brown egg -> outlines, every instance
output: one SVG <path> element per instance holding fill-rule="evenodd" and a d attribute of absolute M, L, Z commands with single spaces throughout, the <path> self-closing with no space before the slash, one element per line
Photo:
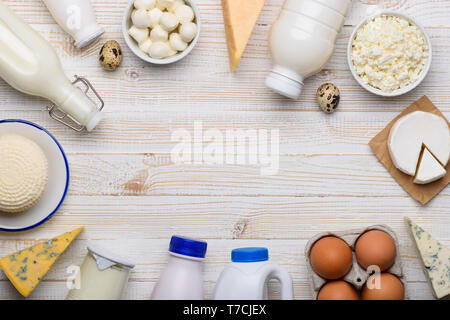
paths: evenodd
<path fill-rule="evenodd" d="M 404 300 L 404 288 L 402 283 L 396 276 L 389 273 L 381 273 L 381 274 L 371 276 L 368 281 L 364 286 L 362 290 L 362 300 Z M 375 277 L 379 276 L 379 288 L 376 287 L 377 281 Z M 368 285 L 372 285 L 373 287 L 371 290 Z"/>
<path fill-rule="evenodd" d="M 310 252 L 310 259 L 311 265 L 315 272 L 325 279 L 335 280 L 343 277 L 349 272 L 352 266 L 352 253 L 351 249 L 346 242 L 339 238 L 332 236 L 327 236 L 316 241 Z"/>
<path fill-rule="evenodd" d="M 356 258 L 359 264 L 366 269 L 370 266 L 374 265 L 379 267 L 381 271 L 385 271 L 391 267 L 394 264 L 396 256 L 396 248 L 395 243 L 391 236 L 385 232 L 378 230 L 370 230 L 361 235 L 357 241 L 355 247 Z"/>
<path fill-rule="evenodd" d="M 341 280 L 332 281 L 325 284 L 321 289 L 317 297 L 317 300 L 359 300 L 359 296 L 357 291 L 352 285 L 345 281 Z"/>

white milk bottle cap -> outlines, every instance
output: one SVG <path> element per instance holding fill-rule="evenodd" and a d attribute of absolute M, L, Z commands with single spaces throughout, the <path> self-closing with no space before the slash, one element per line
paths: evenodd
<path fill-rule="evenodd" d="M 100 26 L 96 23 L 91 24 L 91 25 L 84 27 L 77 32 L 73 34 L 73 37 L 75 41 L 75 46 L 79 49 L 85 47 L 94 42 L 105 32 L 104 28 Z"/>
<path fill-rule="evenodd" d="M 299 98 L 301 94 L 303 86 L 303 79 L 298 75 L 289 70 L 279 66 L 275 66 L 270 73 L 266 79 L 266 86 L 276 92 L 291 99 L 295 100 Z"/>

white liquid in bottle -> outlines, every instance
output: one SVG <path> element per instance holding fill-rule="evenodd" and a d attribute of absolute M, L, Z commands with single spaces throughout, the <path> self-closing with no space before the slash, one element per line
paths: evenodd
<path fill-rule="evenodd" d="M 333 54 L 336 38 L 341 29 L 352 0 L 286 0 L 279 18 L 271 28 L 270 45 L 274 66 L 266 81 L 267 86 L 280 94 L 292 99 L 298 99 L 301 93 L 304 79 L 318 73 L 328 61 Z"/>
<path fill-rule="evenodd" d="M 59 59 L 50 44 L 24 21 L 10 10 L 4 3 L 0 2 L 0 77 L 16 89 L 27 94 L 43 97 L 53 102 L 60 112 L 68 115 L 77 125 L 90 131 L 100 122 L 102 116 L 98 107 L 84 92 L 72 84 L 63 72 Z"/>

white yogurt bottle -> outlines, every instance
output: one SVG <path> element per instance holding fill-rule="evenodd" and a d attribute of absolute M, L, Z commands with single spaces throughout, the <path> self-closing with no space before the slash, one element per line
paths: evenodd
<path fill-rule="evenodd" d="M 81 266 L 79 276 L 79 288 L 73 287 L 68 294 L 65 300 L 120 300 L 126 287 L 131 269 L 134 268 L 134 264 L 126 259 L 117 255 L 116 254 L 98 246 L 92 244 L 88 246 L 88 252 Z"/>
<path fill-rule="evenodd" d="M 152 295 L 152 300 L 204 300 L 204 295 L 202 268 L 202 263 L 205 257 L 207 248 L 207 242 L 176 236 L 173 236 L 170 243 L 169 252 L 169 261 L 154 289 Z"/>
<path fill-rule="evenodd" d="M 104 33 L 104 29 L 98 25 L 90 0 L 42 0 L 45 4 L 56 21 L 61 27 L 65 31 L 70 35 L 71 35 L 75 42 L 75 46 L 80 49 L 95 41 Z"/>
<path fill-rule="evenodd" d="M 214 300 L 268 300 L 268 281 L 274 279 L 280 283 L 281 300 L 293 300 L 293 285 L 292 280 L 289 274 L 277 264 L 269 261 L 269 254 L 267 248 L 240 248 L 232 251 L 231 255 L 232 263 L 227 266 L 220 276 L 216 284 L 214 295 Z"/>
<path fill-rule="evenodd" d="M 269 40 L 274 66 L 266 81 L 266 86 L 286 97 L 297 100 L 300 96 L 305 79 L 319 72 L 325 65 L 333 54 L 336 38 L 342 27 L 347 13 L 351 5 L 351 0 L 286 0 L 278 19 L 272 27 Z"/>
<path fill-rule="evenodd" d="M 2 2 L 0 4 L 0 77 L 16 89 L 27 94 L 43 97 L 54 103 L 49 109 L 52 117 L 78 131 L 85 129 L 91 131 L 100 121 L 102 117 L 101 110 L 103 106 L 103 101 L 86 79 L 78 77 L 76 82 L 82 83 L 85 87 L 83 91 L 68 79 L 64 73 L 58 57 L 50 44 L 38 33 L 12 11 Z M 85 94 L 92 89 L 100 104 L 97 104 Z"/>

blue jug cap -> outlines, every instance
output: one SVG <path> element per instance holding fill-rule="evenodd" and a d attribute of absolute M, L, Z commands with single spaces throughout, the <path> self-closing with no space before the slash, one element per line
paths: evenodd
<path fill-rule="evenodd" d="M 267 248 L 240 248 L 232 251 L 231 256 L 232 263 L 233 262 L 244 263 L 255 262 L 268 261 L 269 259 L 269 253 Z"/>
<path fill-rule="evenodd" d="M 172 236 L 170 243 L 169 251 L 173 253 L 187 256 L 197 258 L 204 258 L 206 254 L 207 248 L 207 242 L 198 240 L 177 236 Z"/>

